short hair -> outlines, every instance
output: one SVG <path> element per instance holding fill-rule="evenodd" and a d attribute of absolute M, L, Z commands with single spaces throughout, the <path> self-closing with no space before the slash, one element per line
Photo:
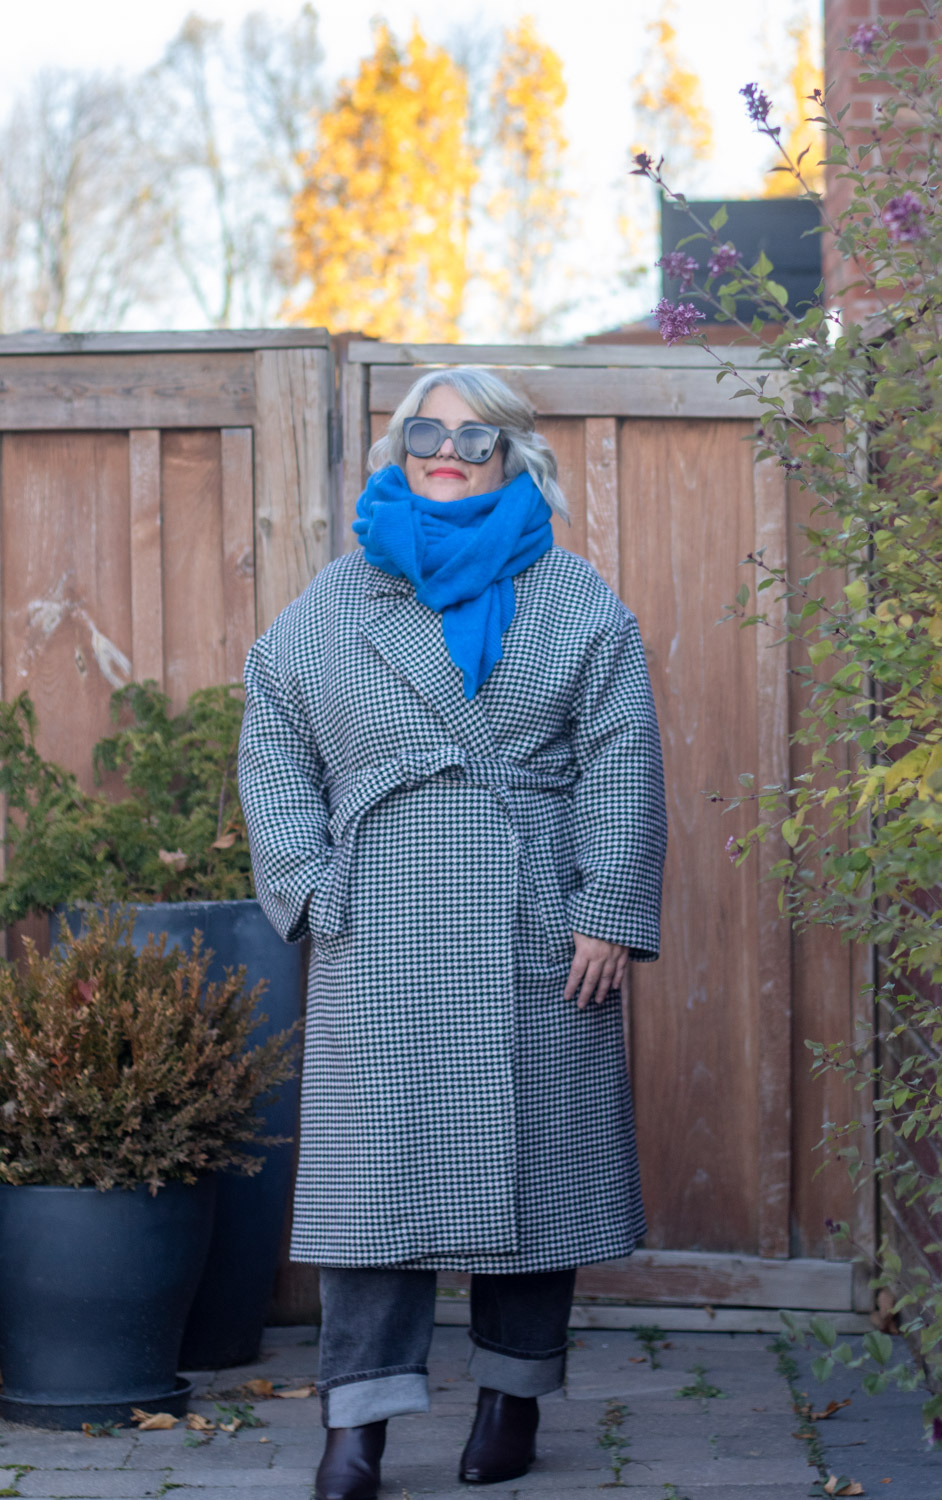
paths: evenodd
<path fill-rule="evenodd" d="M 406 418 L 417 415 L 431 391 L 440 386 L 453 387 L 480 420 L 500 427 L 505 477 L 508 481 L 527 471 L 554 511 L 568 522 L 570 518 L 567 502 L 557 482 L 557 459 L 545 439 L 535 431 L 535 411 L 529 402 L 514 392 L 489 370 L 472 365 L 430 370 L 416 380 L 392 415 L 387 432 L 369 449 L 368 464 L 371 472 L 392 465 L 405 466 L 406 452 L 403 437 L 403 423 Z"/>

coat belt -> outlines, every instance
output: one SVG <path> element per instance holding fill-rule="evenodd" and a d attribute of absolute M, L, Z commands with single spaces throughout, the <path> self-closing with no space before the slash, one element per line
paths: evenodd
<path fill-rule="evenodd" d="M 505 809 L 523 847 L 526 842 L 513 797 L 508 794 L 518 791 L 568 793 L 574 788 L 578 774 L 530 767 L 505 758 L 476 756 L 458 744 L 444 744 L 433 749 L 409 748 L 393 758 L 369 769 L 337 804 L 329 817 L 328 830 L 333 844 L 332 855 L 310 903 L 309 922 L 313 931 L 336 936 L 346 932 L 348 898 L 353 869 L 356 834 L 364 816 L 396 790 L 416 788 L 442 773 L 454 772 L 454 778 L 490 791 Z"/>

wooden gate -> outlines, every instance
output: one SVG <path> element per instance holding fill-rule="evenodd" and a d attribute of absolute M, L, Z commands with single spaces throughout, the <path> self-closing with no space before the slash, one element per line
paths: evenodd
<path fill-rule="evenodd" d="M 488 364 L 536 406 L 539 428 L 557 453 L 572 520 L 553 522 L 557 542 L 585 556 L 637 614 L 645 641 L 664 742 L 670 831 L 661 961 L 633 969 L 627 1017 L 644 1191 L 650 1224 L 647 1248 L 628 1260 L 580 1272 L 580 1296 L 737 1308 L 869 1308 L 865 1278 L 855 1282 L 850 1263 L 833 1259 L 826 1220 L 851 1220 L 863 1245 L 873 1238 L 873 1198 L 852 1195 L 842 1166 L 814 1175 L 820 1159 L 813 1151 L 827 1119 L 847 1118 L 859 1102 L 810 1079 L 805 1039 L 851 1035 L 861 960 L 820 932 L 793 942 L 777 911 L 777 886 L 765 877 L 782 850 L 771 840 L 741 869 L 734 868 L 725 845 L 757 820 L 753 803 L 724 816 L 705 793 L 739 791 L 739 773 L 753 773 L 757 787 L 782 783 L 789 769 L 789 730 L 802 706 L 790 684 L 788 652 L 770 648 L 785 624 L 782 614 L 762 631 L 717 623 L 742 583 L 756 581 L 742 560 L 762 547 L 769 563 L 786 560 L 801 574 L 799 522 L 808 505 L 774 462 L 754 466 L 749 437 L 761 409 L 754 397 L 731 399 L 733 384 L 716 384 L 716 363 L 701 351 L 599 346 L 567 349 L 384 345 L 351 343 L 343 372 L 345 549 L 354 542 L 348 526 L 365 477 L 365 452 L 422 368 L 437 364 Z M 756 1326 L 755 1314 L 728 1315 L 725 1326 Z"/>
<path fill-rule="evenodd" d="M 573 524 L 556 524 L 557 541 L 585 555 L 640 617 L 665 742 L 671 828 L 662 961 L 636 969 L 627 1015 L 645 1193 L 651 1224 L 648 1248 L 626 1261 L 583 1270 L 580 1297 L 654 1303 L 657 1320 L 695 1322 L 691 1307 L 719 1309 L 711 1326 L 757 1326 L 764 1308 L 812 1308 L 845 1312 L 870 1305 L 865 1281 L 833 1256 L 826 1219 L 850 1220 L 863 1247 L 874 1237 L 873 1199 L 850 1191 L 843 1167 L 815 1174 L 822 1125 L 860 1108 L 831 1082 L 811 1085 L 804 1037 L 834 1040 L 851 1035 L 859 980 L 851 954 L 820 930 L 792 941 L 777 917 L 774 885 L 761 879 L 776 851 L 735 871 L 724 847 L 751 819 L 748 807 L 724 818 L 703 792 L 735 790 L 740 771 L 772 784 L 802 766 L 787 737 L 802 705 L 786 653 L 763 646 L 771 635 L 715 623 L 750 572 L 738 563 L 759 545 L 801 574 L 799 523 L 808 506 L 773 466 L 754 468 L 747 438 L 758 411 L 749 399 L 731 400 L 701 351 L 619 347 L 489 349 L 352 344 L 341 376 L 342 432 L 336 414 L 333 359 L 326 333 L 89 336 L 25 335 L 0 339 L 0 688 L 6 698 L 27 687 L 38 707 L 41 750 L 88 779 L 91 746 L 107 730 L 109 693 L 127 680 L 155 678 L 179 706 L 196 687 L 238 678 L 249 643 L 329 558 L 353 544 L 349 521 L 365 476 L 365 450 L 421 367 L 464 362 L 491 364 L 532 400 L 559 460 Z M 277 1311 L 281 1317 L 312 1316 L 317 1300 L 310 1272 L 296 1266 L 282 1276 Z"/>

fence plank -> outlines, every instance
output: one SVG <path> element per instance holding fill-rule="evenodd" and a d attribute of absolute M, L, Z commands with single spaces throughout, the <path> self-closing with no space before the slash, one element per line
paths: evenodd
<path fill-rule="evenodd" d="M 615 592 L 619 591 L 620 546 L 619 529 L 617 449 L 616 421 L 612 418 L 590 418 L 585 421 L 586 475 L 586 533 L 587 559 Z"/>
<path fill-rule="evenodd" d="M 163 506 L 165 683 L 177 712 L 196 689 L 226 681 L 221 454 L 220 431 L 165 432 L 162 443 L 162 484 Z"/>
<path fill-rule="evenodd" d="M 160 431 L 152 429 L 129 431 L 129 476 L 132 643 L 131 659 L 134 679 L 139 682 L 153 680 L 162 688 L 164 681 L 164 649 Z"/>
<path fill-rule="evenodd" d="M 0 356 L 118 354 L 141 353 L 159 354 L 201 351 L 217 353 L 238 350 L 254 351 L 260 348 L 330 347 L 330 336 L 327 329 L 219 330 L 210 331 L 91 333 L 78 332 L 58 333 L 40 331 L 2 335 L 0 339 Z"/>
<path fill-rule="evenodd" d="M 789 926 L 778 913 L 778 885 L 769 877 L 772 866 L 788 852 L 780 835 L 770 834 L 757 851 L 758 871 L 758 1132 L 759 1252 L 764 1257 L 786 1258 L 789 1253 L 791 1201 L 791 946 Z M 788 657 L 785 645 L 773 646 L 784 637 L 786 605 L 774 588 L 762 596 L 769 624 L 755 628 L 757 729 L 757 786 L 784 785 L 788 777 Z M 766 460 L 755 465 L 755 543 L 769 566 L 782 566 L 788 558 L 786 475 L 776 460 Z"/>
<path fill-rule="evenodd" d="M 256 420 L 255 429 L 256 616 L 259 631 L 265 630 L 283 607 L 299 594 L 330 557 L 330 488 L 327 416 L 332 402 L 330 355 L 324 350 L 260 351 L 255 357 Z"/>
<path fill-rule="evenodd" d="M 715 346 L 715 353 L 709 347 L 626 344 L 565 346 L 525 345 L 386 344 L 368 341 L 351 341 L 346 358 L 353 364 L 415 366 L 442 364 L 491 365 L 497 367 L 519 366 L 580 367 L 664 366 L 718 370 L 718 361 L 734 360 L 739 367 L 750 368 L 759 365 L 764 349 L 759 345 Z"/>
<path fill-rule="evenodd" d="M 28 689 L 37 711 L 39 752 L 74 771 L 87 791 L 94 789 L 91 748 L 110 727 L 109 704 L 112 691 L 131 680 L 132 623 L 131 600 L 128 436 L 124 433 L 46 433 L 15 434 L 4 439 L 2 536 L 4 548 L 3 654 L 7 693 Z"/>
<path fill-rule="evenodd" d="M 245 658 L 256 636 L 255 605 L 253 436 L 251 428 L 223 429 L 221 436 L 222 530 L 226 681 L 231 682 L 241 681 Z"/>
<path fill-rule="evenodd" d="M 718 386 L 704 370 L 657 368 L 503 369 L 500 376 L 513 389 L 530 401 L 537 411 L 548 416 L 744 419 L 762 414 L 756 397 L 732 400 L 731 380 Z M 370 367 L 370 407 L 373 412 L 392 412 L 416 378 L 416 369 L 377 365 Z"/>
<path fill-rule="evenodd" d="M 335 556 L 351 550 L 356 546 L 356 538 L 351 529 L 355 516 L 355 506 L 367 479 L 367 455 L 370 444 L 370 418 L 368 401 L 369 373 L 362 364 L 344 364 L 342 376 L 343 469 L 342 507 L 340 533 L 335 542 Z"/>
<path fill-rule="evenodd" d="M 168 353 L 156 360 L 153 354 L 16 356 L 0 358 L 0 431 L 81 429 L 183 428 L 250 425 L 254 418 L 253 357 L 250 352 L 202 353 Z"/>
<path fill-rule="evenodd" d="M 728 836 L 745 834 L 751 817 L 745 806 L 725 817 L 702 795 L 706 789 L 735 787 L 737 773 L 754 765 L 756 724 L 754 641 L 750 633 L 714 624 L 740 582 L 737 563 L 755 544 L 752 466 L 743 423 L 625 421 L 619 432 L 623 598 L 640 620 L 663 738 L 670 832 L 664 896 L 662 953 L 658 964 L 632 966 L 632 1050 L 642 1179 L 649 1225 L 648 1247 L 755 1253 L 758 1249 L 756 881 L 754 871 L 734 870 L 723 847 Z"/>

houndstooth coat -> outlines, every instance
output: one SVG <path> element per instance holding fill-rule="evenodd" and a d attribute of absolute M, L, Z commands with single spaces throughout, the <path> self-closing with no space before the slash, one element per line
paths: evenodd
<path fill-rule="evenodd" d="M 246 707 L 238 770 L 259 901 L 283 939 L 312 938 L 302 1090 L 301 1137 L 291 1250 L 293 1260 L 344 1266 L 391 1265 L 493 1272 L 550 1270 L 628 1254 L 644 1231 L 619 994 L 581 1010 L 562 998 L 577 931 L 629 946 L 635 961 L 657 958 L 665 821 L 659 739 L 642 646 L 634 618 L 586 561 L 555 545 L 514 579 L 517 612 L 503 638 L 503 658 L 471 701 L 444 645 L 441 616 L 417 601 L 412 583 L 375 568 L 358 549 L 328 564 L 252 648 L 245 669 Z"/>

